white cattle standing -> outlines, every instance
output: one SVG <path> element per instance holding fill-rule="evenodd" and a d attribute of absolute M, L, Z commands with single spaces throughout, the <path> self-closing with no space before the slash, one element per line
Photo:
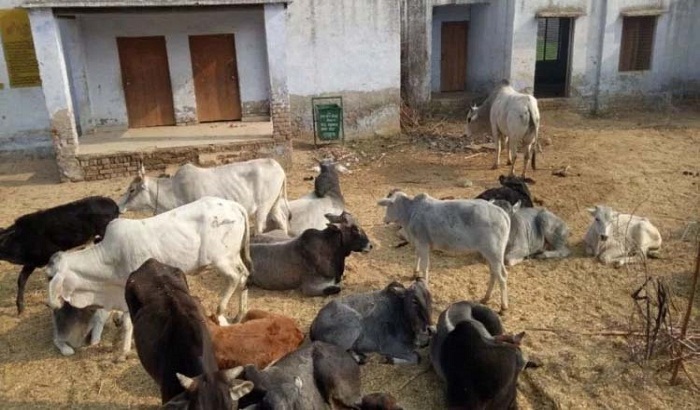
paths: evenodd
<path fill-rule="evenodd" d="M 433 249 L 451 252 L 463 252 L 476 249 L 486 260 L 490 269 L 490 277 L 486 293 L 481 303 L 485 303 L 489 300 L 496 280 L 498 280 L 501 292 L 501 311 L 508 309 L 507 284 L 507 272 L 503 262 L 510 231 L 510 219 L 505 210 L 482 199 L 468 200 L 437 200 L 425 194 L 420 194 L 413 198 L 398 190 L 394 190 L 385 198 L 378 201 L 378 205 L 386 207 L 384 223 L 396 223 L 403 228 L 406 239 L 415 246 L 417 258 L 416 272 L 422 272 L 428 282 L 429 254 Z"/>
<path fill-rule="evenodd" d="M 503 80 L 479 108 L 473 104 L 467 115 L 467 122 L 466 133 L 468 138 L 472 134 L 470 124 L 479 118 L 481 107 L 490 107 L 489 115 L 492 133 L 492 138 L 496 144 L 496 158 L 493 168 L 497 169 L 500 165 L 500 155 L 502 143 L 508 145 L 508 163 L 511 167 L 510 174 L 514 174 L 515 161 L 517 157 L 517 150 L 521 144 L 525 144 L 525 161 L 522 176 L 525 176 L 528 164 L 532 154 L 532 168 L 536 171 L 536 151 L 532 148 L 538 146 L 538 136 L 540 120 L 540 115 L 536 100 L 533 96 L 515 91 L 506 80 Z"/>
<path fill-rule="evenodd" d="M 586 209 L 594 218 L 585 236 L 586 253 L 596 257 L 605 264 L 613 263 L 619 267 L 627 263 L 633 263 L 639 260 L 638 256 L 657 258 L 662 239 L 658 229 L 646 218 L 628 214 L 622 214 L 606 206 L 597 205 L 593 208 Z"/>
<path fill-rule="evenodd" d="M 255 230 L 256 235 L 264 232 L 268 215 L 285 234 L 288 229 L 288 219 L 282 204 L 288 209 L 286 186 L 286 174 L 280 164 L 272 159 L 256 159 L 210 168 L 200 168 L 191 164 L 181 166 L 172 177 L 154 178 L 147 177 L 142 166 L 137 177 L 132 181 L 126 192 L 117 202 L 122 213 L 128 210 L 152 210 L 156 213 L 164 212 L 207 196 L 217 197 L 234 201 L 242 205 L 250 216 L 255 216 L 256 221 Z"/>
<path fill-rule="evenodd" d="M 246 314 L 247 306 L 247 291 L 245 286 L 251 264 L 249 249 L 249 226 L 247 213 L 241 205 L 232 201 L 211 197 L 206 197 L 171 211 L 143 220 L 117 219 L 108 225 L 104 239 L 97 245 L 74 252 L 58 252 L 52 258 L 46 270 L 48 276 L 52 278 L 49 287 L 49 305 L 55 309 L 59 308 L 66 302 L 77 308 L 96 306 L 124 312 L 124 325 L 123 358 L 130 349 L 133 330 L 124 295 L 126 282 L 130 274 L 150 258 L 154 258 L 160 262 L 180 269 L 185 272 L 212 265 L 229 280 L 217 309 L 217 314 L 222 315 L 232 295 L 239 289 L 239 318 Z M 73 354 L 72 349 L 64 344 L 56 343 L 63 354 Z"/>

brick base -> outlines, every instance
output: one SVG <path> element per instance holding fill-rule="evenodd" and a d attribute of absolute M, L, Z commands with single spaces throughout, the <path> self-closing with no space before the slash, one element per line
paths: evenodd
<path fill-rule="evenodd" d="M 146 170 L 164 172 L 169 165 L 182 165 L 188 163 L 206 166 L 218 165 L 265 157 L 276 158 L 285 168 L 291 164 L 291 147 L 288 141 L 269 140 L 261 142 L 237 143 L 171 148 L 164 148 L 146 152 L 126 152 L 107 154 L 78 155 L 78 161 L 83 170 L 85 180 L 99 180 L 136 175 L 141 164 Z"/>

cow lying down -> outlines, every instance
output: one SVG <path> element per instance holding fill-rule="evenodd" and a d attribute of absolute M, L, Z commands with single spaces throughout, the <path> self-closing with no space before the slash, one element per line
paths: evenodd
<path fill-rule="evenodd" d="M 334 344 L 351 353 L 359 363 L 364 363 L 367 353 L 376 352 L 384 355 L 389 363 L 419 363 L 420 357 L 415 349 L 426 346 L 429 340 L 431 329 L 432 300 L 427 285 L 422 279 L 418 279 L 407 289 L 400 283 L 392 282 L 384 290 L 361 294 L 355 294 L 333 300 L 321 309 L 312 323 L 309 334 L 311 340 L 318 340 Z"/>
<path fill-rule="evenodd" d="M 564 221 L 548 210 L 540 208 L 521 208 L 519 201 L 513 206 L 506 201 L 500 200 L 491 201 L 505 210 L 511 218 L 509 239 L 505 254 L 504 261 L 507 266 L 512 266 L 530 257 L 539 259 L 554 258 L 563 258 L 569 256 L 570 252 L 567 246 L 567 241 L 569 234 L 569 230 Z"/>
<path fill-rule="evenodd" d="M 252 284 L 261 288 L 271 290 L 285 290 L 298 289 L 306 296 L 320 296 L 340 293 L 340 283 L 344 273 L 346 258 L 353 252 L 370 252 L 372 245 L 364 231 L 349 213 L 344 212 L 338 216 L 329 214 L 325 216 L 329 222 L 324 230 L 308 229 L 300 236 L 284 242 L 251 244 L 250 251 L 253 267 L 250 277 Z"/>
<path fill-rule="evenodd" d="M 499 175 L 499 182 L 502 187 L 488 189 L 477 196 L 476 199 L 483 199 L 488 201 L 493 200 L 504 200 L 515 206 L 516 202 L 520 202 L 523 208 L 533 207 L 533 198 L 526 183 L 534 183 L 533 179 L 515 176 L 513 175 L 509 176 Z"/>
<path fill-rule="evenodd" d="M 303 340 L 304 335 L 293 318 L 258 310 L 249 310 L 240 323 L 228 325 L 219 325 L 217 316 L 209 316 L 206 323 L 212 338 L 216 360 L 219 367 L 225 369 L 238 366 L 253 365 L 261 369 L 276 361 L 285 355 L 297 349 Z"/>
<path fill-rule="evenodd" d="M 438 375 L 447 385 L 447 401 L 450 409 L 516 409 L 516 385 L 519 374 L 528 364 L 519 346 L 524 334 L 512 335 L 504 334 L 498 315 L 486 306 L 468 302 L 459 302 L 451 305 L 440 315 L 436 332 L 430 343 L 430 356 L 433 367 Z"/>
<path fill-rule="evenodd" d="M 317 341 L 309 344 L 291 353 L 269 367 L 260 370 L 253 366 L 245 366 L 245 379 L 254 383 L 253 391 L 239 400 L 239 408 L 244 410 L 265 409 L 319 409 L 401 410 L 394 398 L 387 394 L 376 394 L 361 397 L 360 370 L 358 365 L 349 354 L 340 347 Z"/>

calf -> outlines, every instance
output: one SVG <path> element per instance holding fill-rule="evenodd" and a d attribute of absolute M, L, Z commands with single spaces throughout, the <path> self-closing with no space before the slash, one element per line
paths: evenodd
<path fill-rule="evenodd" d="M 521 208 L 519 202 L 512 206 L 507 201 L 497 200 L 493 202 L 501 207 L 509 214 L 511 221 L 510 233 L 504 261 L 507 266 L 512 266 L 529 257 L 533 257 L 539 259 L 567 257 L 570 253 L 567 244 L 569 230 L 564 221 L 546 209 L 534 208 Z"/>
<path fill-rule="evenodd" d="M 345 210 L 345 201 L 340 187 L 339 172 L 346 172 L 345 167 L 330 160 L 319 161 L 319 173 L 314 182 L 314 190 L 308 194 L 298 199 L 289 202 L 289 207 L 292 217 L 289 223 L 289 233 L 293 236 L 301 235 L 305 231 L 309 229 L 323 229 L 326 225 L 327 221 L 324 215 L 329 214 L 337 215 L 341 213 Z"/>
<path fill-rule="evenodd" d="M 194 409 L 236 409 L 237 399 L 251 391 L 253 387 L 251 381 L 235 380 L 243 368 L 220 371 L 215 360 L 213 345 L 198 303 L 190 296 L 188 286 L 183 272 L 177 268 L 163 264 L 154 259 L 149 259 L 128 277 L 124 295 L 134 326 L 135 343 L 139 358 L 144 368 L 160 387 L 162 404 L 169 408 Z"/>
<path fill-rule="evenodd" d="M 218 366 L 225 369 L 251 364 L 261 369 L 266 367 L 283 356 L 295 350 L 302 342 L 304 335 L 297 325 L 294 319 L 258 310 L 251 310 L 243 318 L 241 323 L 225 326 L 219 326 L 216 318 L 210 316 L 207 325 L 212 337 L 215 355 Z"/>
<path fill-rule="evenodd" d="M 48 209 L 39 211 L 25 215 L 17 219 L 14 224 L 6 229 L 0 228 L 0 260 L 24 266 L 19 274 L 16 301 L 18 313 L 22 313 L 24 309 L 24 291 L 27 280 L 35 269 L 46 265 L 53 254 L 59 251 L 64 251 L 84 244 L 90 241 L 99 242 L 104 235 L 108 223 L 119 216 L 119 209 L 117 205 L 112 199 L 98 196 L 92 196 Z"/>
<path fill-rule="evenodd" d="M 52 317 L 54 331 L 53 340 L 54 343 L 64 355 L 71 355 L 75 353 L 75 349 L 83 346 L 87 343 L 92 346 L 100 342 L 103 329 L 106 322 L 110 315 L 106 310 L 91 306 L 82 309 L 76 308 L 69 303 L 65 303 L 62 307 L 53 312 Z"/>
<path fill-rule="evenodd" d="M 419 363 L 420 357 L 415 348 L 427 345 L 430 333 L 432 302 L 430 293 L 423 279 L 419 279 L 407 289 L 399 283 L 393 282 L 382 290 L 369 293 L 351 295 L 331 301 L 319 311 L 310 328 L 310 339 L 323 341 L 334 344 L 348 351 L 361 363 L 366 360 L 366 353 L 377 352 L 385 356 L 390 363 Z"/>
<path fill-rule="evenodd" d="M 168 212 L 149 218 L 140 220 L 118 219 L 109 225 L 102 242 L 92 247 L 71 253 L 58 252 L 51 260 L 46 269 L 48 276 L 52 278 L 49 287 L 49 304 L 54 308 L 60 308 L 66 301 L 76 307 L 99 306 L 109 310 L 127 311 L 123 290 L 128 276 L 150 257 L 188 272 L 211 265 L 229 280 L 222 294 L 216 313 L 222 315 L 234 293 L 239 292 L 239 316 L 244 316 L 247 305 L 247 291 L 245 285 L 250 267 L 248 218 L 244 208 L 235 202 L 217 198 L 206 197 Z M 129 314 L 124 314 L 124 335 L 122 359 L 130 349 L 132 328 Z"/>
<path fill-rule="evenodd" d="M 646 218 L 628 214 L 622 214 L 606 206 L 598 205 L 587 210 L 594 218 L 585 236 L 586 253 L 596 257 L 605 264 L 614 263 L 617 268 L 627 263 L 633 263 L 639 261 L 639 257 L 646 257 L 659 258 L 658 251 L 663 240 L 657 228 Z"/>
<path fill-rule="evenodd" d="M 309 229 L 297 238 L 285 242 L 260 244 L 252 244 L 250 249 L 253 266 L 250 279 L 253 284 L 264 289 L 275 290 L 299 289 L 306 296 L 318 296 L 334 294 L 340 292 L 339 284 L 344 273 L 346 258 L 353 252 L 370 252 L 372 245 L 365 233 L 349 213 L 344 212 L 338 216 L 329 214 L 325 216 L 330 222 L 324 230 Z"/>
<path fill-rule="evenodd" d="M 476 249 L 488 262 L 490 270 L 490 280 L 482 304 L 489 300 L 496 280 L 498 280 L 501 292 L 501 310 L 508 309 L 507 284 L 507 272 L 503 263 L 503 259 L 507 244 L 510 227 L 510 219 L 504 210 L 484 200 L 450 200 L 444 201 L 435 199 L 426 194 L 419 194 L 414 199 L 399 190 L 392 190 L 387 197 L 379 201 L 378 205 L 386 207 L 384 223 L 397 223 L 403 230 L 407 240 L 415 246 L 417 259 L 416 272 L 421 272 L 428 281 L 429 254 L 431 250 L 439 250 L 451 252 L 463 252 Z"/>
<path fill-rule="evenodd" d="M 488 201 L 493 200 L 504 200 L 515 206 L 516 202 L 521 202 L 521 207 L 526 208 L 533 207 L 533 199 L 526 183 L 533 181 L 529 178 L 524 178 L 516 176 L 506 176 L 502 175 L 498 177 L 501 187 L 488 189 L 476 197 L 478 199 L 483 199 Z"/>
<path fill-rule="evenodd" d="M 394 398 L 387 394 L 377 394 L 361 397 L 360 370 L 357 364 L 347 352 L 337 346 L 315 341 L 291 353 L 263 371 L 250 365 L 245 367 L 245 378 L 255 385 L 253 392 L 240 400 L 241 408 L 246 410 L 261 409 L 313 409 L 318 410 L 325 409 L 402 410 L 396 404 Z"/>
<path fill-rule="evenodd" d="M 432 365 L 436 372 L 447 385 L 447 401 L 450 409 L 516 409 L 516 384 L 519 373 L 525 368 L 526 362 L 520 349 L 519 345 L 524 333 L 516 335 L 504 335 L 498 316 L 487 307 L 469 302 L 459 302 L 451 305 L 440 315 L 436 332 L 431 341 L 430 354 Z"/>

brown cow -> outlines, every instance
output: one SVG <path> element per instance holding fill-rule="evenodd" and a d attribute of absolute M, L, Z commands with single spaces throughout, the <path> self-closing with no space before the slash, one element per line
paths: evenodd
<path fill-rule="evenodd" d="M 250 310 L 240 323 L 224 326 L 219 325 L 215 316 L 210 316 L 207 325 L 211 334 L 217 363 L 219 367 L 224 369 L 251 364 L 261 369 L 296 349 L 302 342 L 304 335 L 292 318 L 259 310 Z"/>

